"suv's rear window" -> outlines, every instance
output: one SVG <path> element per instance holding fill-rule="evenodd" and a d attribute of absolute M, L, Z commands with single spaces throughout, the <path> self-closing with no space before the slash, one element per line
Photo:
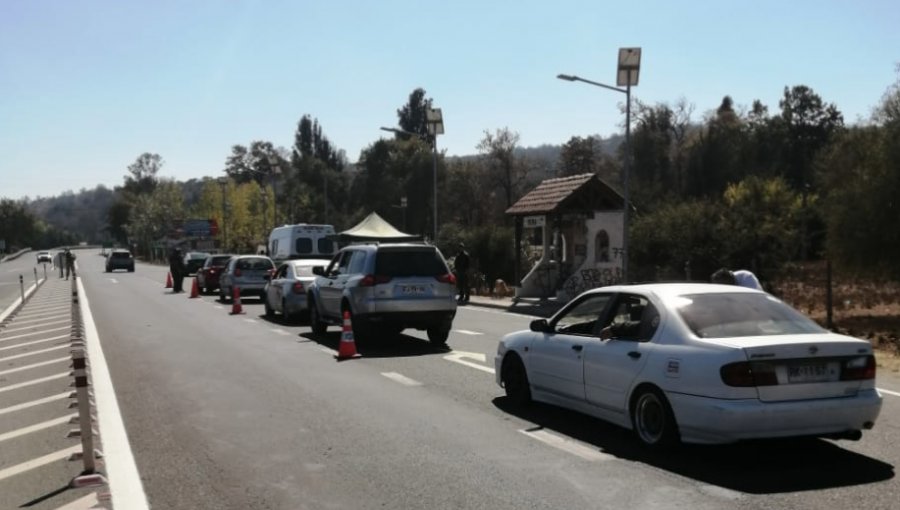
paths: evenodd
<path fill-rule="evenodd" d="M 130 253 L 126 252 L 113 252 L 111 255 L 112 258 L 129 258 L 131 257 Z"/>
<path fill-rule="evenodd" d="M 412 276 L 436 276 L 446 274 L 448 271 L 445 264 L 439 254 L 434 249 L 408 249 L 404 250 L 379 250 L 376 256 L 375 271 L 376 275 L 383 275 L 395 277 Z"/>
<path fill-rule="evenodd" d="M 266 270 L 273 269 L 274 265 L 271 260 L 264 258 L 247 258 L 239 260 L 236 264 L 237 268 L 244 270 Z"/>

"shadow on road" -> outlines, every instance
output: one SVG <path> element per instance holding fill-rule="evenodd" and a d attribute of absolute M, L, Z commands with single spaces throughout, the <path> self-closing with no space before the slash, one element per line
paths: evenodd
<path fill-rule="evenodd" d="M 743 442 L 738 444 L 714 446 L 682 445 L 665 452 L 652 452 L 642 447 L 629 431 L 582 414 L 549 405 L 533 403 L 523 408 L 513 407 L 506 397 L 497 397 L 492 402 L 499 409 L 547 429 L 596 447 L 603 452 L 624 459 L 643 463 L 712 485 L 752 494 L 766 494 L 816 490 L 873 483 L 894 478 L 894 466 L 843 448 L 838 444 L 823 439 L 807 438 Z"/>
<path fill-rule="evenodd" d="M 402 334 L 378 336 L 355 342 L 357 351 L 363 358 L 389 358 L 436 355 L 445 354 L 451 350 L 446 346 L 435 346 L 426 340 Z M 341 331 L 327 331 L 324 335 L 316 335 L 309 332 L 299 334 L 303 341 L 314 342 L 337 351 L 341 340 Z"/>

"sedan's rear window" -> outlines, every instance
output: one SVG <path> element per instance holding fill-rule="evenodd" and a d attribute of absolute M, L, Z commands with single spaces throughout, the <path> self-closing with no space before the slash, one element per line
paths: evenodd
<path fill-rule="evenodd" d="M 131 257 L 131 254 L 127 252 L 113 252 L 111 255 L 112 258 L 126 258 L 126 259 Z"/>
<path fill-rule="evenodd" d="M 412 249 L 410 250 L 381 250 L 377 252 L 375 267 L 375 274 L 395 277 L 414 276 L 436 276 L 446 274 L 448 270 L 444 262 L 435 249 Z"/>
<path fill-rule="evenodd" d="M 274 264 L 270 259 L 264 258 L 247 258 L 236 261 L 237 268 L 244 270 L 268 270 L 274 268 Z"/>
<path fill-rule="evenodd" d="M 753 293 L 716 293 L 679 296 L 676 307 L 686 324 L 700 338 L 730 338 L 737 337 L 821 333 L 826 331 L 816 323 L 774 297 L 767 294 Z"/>
<path fill-rule="evenodd" d="M 224 266 L 231 258 L 231 256 L 214 256 L 208 264 L 208 265 L 213 266 Z"/>

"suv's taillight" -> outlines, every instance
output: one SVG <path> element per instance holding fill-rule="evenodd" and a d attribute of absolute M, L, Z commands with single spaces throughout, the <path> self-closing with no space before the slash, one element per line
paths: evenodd
<path fill-rule="evenodd" d="M 876 375 L 876 361 L 874 355 L 867 355 L 869 356 L 856 357 L 844 362 L 841 373 L 840 379 L 845 381 L 852 380 L 863 380 L 874 379 Z"/>
<path fill-rule="evenodd" d="M 292 288 L 292 292 L 296 294 L 303 294 L 305 289 L 302 282 L 297 281 L 293 284 Z"/>
<path fill-rule="evenodd" d="M 371 287 L 380 284 L 387 283 L 391 280 L 391 276 L 381 275 L 372 275 L 370 274 L 365 276 L 360 280 L 359 285 L 361 287 Z"/>
<path fill-rule="evenodd" d="M 457 279 L 453 273 L 449 273 L 441 275 L 434 276 L 439 282 L 452 284 L 456 284 Z"/>
<path fill-rule="evenodd" d="M 762 362 L 738 362 L 725 365 L 720 369 L 720 373 L 722 380 L 726 385 L 736 387 L 745 387 L 768 386 L 777 385 L 778 383 L 774 365 Z"/>
<path fill-rule="evenodd" d="M 243 274 L 242 273 L 240 268 L 235 268 L 233 275 L 233 276 L 238 277 L 239 277 Z"/>

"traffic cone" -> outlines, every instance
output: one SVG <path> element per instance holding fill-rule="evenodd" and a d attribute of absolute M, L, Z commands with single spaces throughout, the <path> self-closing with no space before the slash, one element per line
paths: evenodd
<path fill-rule="evenodd" d="M 165 287 L 166 289 L 170 289 L 173 288 L 173 281 L 171 272 L 168 272 L 167 275 Z"/>
<path fill-rule="evenodd" d="M 233 304 L 231 314 L 233 315 L 240 314 L 244 314 L 242 307 L 240 295 L 240 291 L 238 287 L 233 287 Z"/>
<path fill-rule="evenodd" d="M 190 298 L 198 298 L 200 295 L 199 289 L 199 285 L 196 276 L 193 280 L 192 288 L 190 296 Z"/>
<path fill-rule="evenodd" d="M 341 339 L 337 356 L 338 361 L 354 358 L 359 356 L 356 349 L 355 342 L 352 329 L 352 325 L 349 311 L 344 311 L 343 318 L 343 326 Z"/>

